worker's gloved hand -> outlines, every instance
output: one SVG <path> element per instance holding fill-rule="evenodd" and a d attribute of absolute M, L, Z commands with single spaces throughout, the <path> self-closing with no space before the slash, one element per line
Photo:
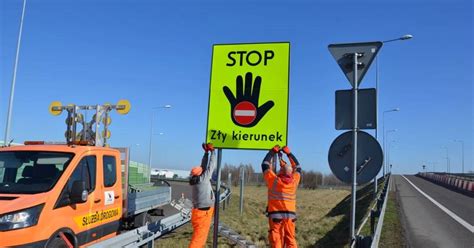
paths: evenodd
<path fill-rule="evenodd" d="M 280 146 L 279 145 L 275 145 L 271 150 L 272 151 L 275 153 L 279 153 L 280 151 Z"/>
<path fill-rule="evenodd" d="M 207 150 L 211 152 L 212 152 L 216 149 L 214 148 L 212 143 L 207 143 L 206 146 L 207 146 Z"/>
<path fill-rule="evenodd" d="M 291 152 L 289 147 L 288 146 L 285 146 L 281 149 L 285 154 L 289 155 Z"/>

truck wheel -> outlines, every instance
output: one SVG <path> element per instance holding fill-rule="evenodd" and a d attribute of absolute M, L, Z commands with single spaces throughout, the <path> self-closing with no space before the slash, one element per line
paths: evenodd
<path fill-rule="evenodd" d="M 164 213 L 164 209 L 154 209 L 150 211 L 151 216 L 162 216 L 166 215 Z"/>
<path fill-rule="evenodd" d="M 49 243 L 48 241 L 48 245 L 47 248 L 68 248 L 67 244 L 59 237 L 54 237 Z"/>
<path fill-rule="evenodd" d="M 156 215 L 161 216 L 165 216 L 164 211 L 164 209 L 158 209 L 157 212 L 158 214 Z"/>
<path fill-rule="evenodd" d="M 138 214 L 134 218 L 133 225 L 136 229 L 136 227 L 140 227 L 145 225 L 151 222 L 151 216 L 146 212 Z"/>

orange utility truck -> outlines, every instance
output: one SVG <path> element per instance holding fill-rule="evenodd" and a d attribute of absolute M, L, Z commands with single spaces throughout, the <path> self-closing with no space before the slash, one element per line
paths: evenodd
<path fill-rule="evenodd" d="M 52 114 L 58 115 L 64 110 L 68 110 L 67 122 L 66 143 L 26 142 L 24 146 L 8 146 L 0 148 L 0 247 L 84 247 L 114 238 L 149 224 L 154 216 L 162 214 L 161 207 L 171 202 L 171 187 L 167 184 L 155 185 L 151 183 L 140 185 L 128 185 L 128 165 L 129 157 L 127 148 L 109 148 L 107 143 L 110 133 L 108 126 L 111 122 L 108 111 L 115 110 L 124 115 L 131 109 L 128 101 L 123 100 L 116 105 L 77 106 L 73 105 L 63 106 L 58 102 L 53 102 L 49 109 Z M 94 110 L 95 114 L 90 122 L 86 122 L 80 111 Z M 82 124 L 83 130 L 77 131 L 78 124 Z M 113 246 L 126 246 L 118 241 Z M 135 239 L 126 243 L 137 242 L 141 239 Z M 103 248 L 108 245 L 98 245 Z"/>

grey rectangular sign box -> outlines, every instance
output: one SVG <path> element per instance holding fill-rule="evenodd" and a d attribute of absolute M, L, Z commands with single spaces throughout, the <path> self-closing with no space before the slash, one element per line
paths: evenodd
<path fill-rule="evenodd" d="M 376 129 L 377 125 L 376 100 L 376 89 L 372 88 L 367 89 L 358 89 L 358 127 L 361 129 Z M 353 129 L 354 122 L 353 111 L 354 113 L 353 100 L 353 90 L 337 90 L 336 93 L 336 117 L 335 126 L 336 130 L 349 130 Z"/>

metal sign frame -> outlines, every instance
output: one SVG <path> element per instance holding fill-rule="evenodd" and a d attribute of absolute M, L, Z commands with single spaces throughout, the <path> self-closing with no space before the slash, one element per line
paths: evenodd
<path fill-rule="evenodd" d="M 361 82 L 381 47 L 383 46 L 383 42 L 378 41 L 378 42 L 345 43 L 337 44 L 330 44 L 328 47 L 330 52 L 340 67 L 346 77 L 353 87 L 356 81 L 357 87 Z M 349 66 L 355 61 L 357 61 L 357 66 Z M 359 57 L 356 60 L 352 57 L 357 53 Z"/>
<path fill-rule="evenodd" d="M 276 144 L 283 146 L 287 144 L 288 130 L 290 59 L 290 42 L 262 42 L 256 43 L 216 44 L 213 46 L 211 67 L 206 134 L 206 142 L 213 143 L 216 148 L 229 149 L 266 150 L 272 147 Z M 252 73 L 252 85 L 256 85 L 253 80 L 257 81 L 256 77 L 260 77 L 261 89 L 257 109 L 259 109 L 270 101 L 274 102 L 273 106 L 258 120 L 256 124 L 253 123 L 246 126 L 238 125 L 233 119 L 233 112 L 236 106 L 227 107 L 230 102 L 229 95 L 235 93 L 235 99 L 239 97 L 239 87 L 237 81 L 246 81 L 248 72 Z M 271 70 L 258 68 L 259 65 L 245 67 L 241 66 L 237 69 L 230 69 L 223 65 L 223 56 L 218 57 L 218 50 L 221 55 L 231 56 L 223 52 L 233 51 L 250 53 L 256 51 L 265 51 L 273 48 L 274 53 L 272 58 L 278 58 L 277 65 L 273 66 Z M 241 84 L 243 94 L 245 98 L 249 92 L 254 93 L 254 87 L 251 91 Z M 274 88 L 272 78 L 278 79 L 278 88 Z M 227 140 L 222 142 L 218 135 L 226 135 Z M 272 93 L 275 89 L 278 91 L 287 91 L 277 94 Z M 222 124 L 214 124 L 218 118 Z M 265 135 L 265 142 L 260 140 L 263 135 Z M 230 79 L 223 79 L 221 75 L 225 75 Z M 234 140 L 234 134 L 238 135 L 238 140 Z M 285 57 L 277 57 L 280 52 Z M 284 73 L 280 70 L 281 68 L 285 69 Z M 278 132 L 280 139 L 277 139 L 277 132 Z M 259 135 L 259 140 L 257 139 L 255 135 Z M 241 79 L 237 78 L 241 75 Z M 252 142 L 251 137 L 254 137 Z"/>

